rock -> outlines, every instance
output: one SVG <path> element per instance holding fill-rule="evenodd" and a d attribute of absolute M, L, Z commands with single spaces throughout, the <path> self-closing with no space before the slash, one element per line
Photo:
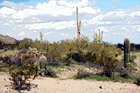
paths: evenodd
<path fill-rule="evenodd" d="M 41 70 L 43 71 L 40 71 L 40 75 L 42 76 L 46 76 L 46 74 L 45 70 Z"/>
<path fill-rule="evenodd" d="M 50 69 L 47 70 L 47 75 L 53 77 L 57 77 L 56 72 L 54 70 Z"/>
<path fill-rule="evenodd" d="M 102 86 L 99 86 L 100 89 L 103 89 Z"/>
<path fill-rule="evenodd" d="M 87 76 L 93 74 L 88 71 L 83 69 L 78 69 L 77 76 Z"/>
<path fill-rule="evenodd" d="M 135 71 L 140 71 L 139 68 L 138 69 L 136 66 Z"/>

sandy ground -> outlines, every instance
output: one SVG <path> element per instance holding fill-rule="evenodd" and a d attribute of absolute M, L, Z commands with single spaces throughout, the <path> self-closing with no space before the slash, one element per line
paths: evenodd
<path fill-rule="evenodd" d="M 138 86 L 134 84 L 126 83 L 112 82 L 108 82 L 85 80 L 72 80 L 74 79 L 61 80 L 56 78 L 52 78 L 38 77 L 31 83 L 36 84 L 39 86 L 36 88 L 32 88 L 31 91 L 22 91 L 22 93 L 140 93 L 140 86 Z M 4 73 L 0 72 L 0 93 L 17 93 L 17 91 L 15 91 L 10 88 L 10 84 L 8 79 L 8 75 L 7 75 Z"/>
<path fill-rule="evenodd" d="M 61 73 L 63 77 L 59 76 L 61 79 L 56 78 L 52 78 L 40 77 L 37 78 L 31 83 L 36 84 L 39 86 L 36 88 L 32 88 L 31 91 L 21 91 L 21 93 L 140 93 L 140 86 L 138 86 L 135 84 L 126 83 L 114 82 L 106 82 L 91 80 L 79 80 L 67 79 L 72 76 L 70 75 L 75 75 L 77 71 L 72 69 L 72 71 L 66 73 L 62 73 L 66 71 L 64 71 Z M 16 91 L 11 89 L 10 83 L 8 79 L 8 75 L 6 73 L 0 72 L 0 93 L 19 93 Z M 134 61 L 138 64 L 137 65 L 138 69 L 140 70 L 140 57 L 136 57 L 138 58 Z M 67 75 L 64 75 L 65 74 Z"/>
<path fill-rule="evenodd" d="M 136 62 L 137 66 L 139 69 L 140 71 L 140 57 L 137 57 L 134 61 Z"/>

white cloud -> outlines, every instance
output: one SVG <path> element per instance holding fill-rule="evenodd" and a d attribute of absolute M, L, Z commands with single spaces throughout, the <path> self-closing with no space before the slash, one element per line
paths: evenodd
<path fill-rule="evenodd" d="M 34 29 L 38 30 L 43 29 L 49 29 L 62 30 L 63 29 L 76 27 L 76 22 L 74 21 L 63 21 L 59 22 L 51 22 L 43 23 L 29 24 L 25 25 L 25 29 L 26 28 L 30 30 L 34 30 Z"/>
<path fill-rule="evenodd" d="M 123 26 L 121 29 L 127 32 L 140 32 L 140 25 L 125 25 L 127 26 Z"/>
<path fill-rule="evenodd" d="M 51 30 L 50 32 L 46 32 L 45 35 L 46 36 L 47 36 L 53 33 Z"/>
<path fill-rule="evenodd" d="M 50 0 L 47 2 L 39 3 L 34 6 L 25 6 L 25 5 L 21 3 L 19 4 L 7 1 L 2 2 L 0 5 L 9 6 L 11 6 L 9 8 L 5 7 L 0 8 L 0 25 L 2 24 L 1 28 L 6 30 L 8 26 L 8 28 L 12 32 L 17 31 L 12 35 L 16 37 L 15 33 L 17 33 L 17 38 L 25 37 L 27 36 L 32 38 L 38 37 L 38 35 L 37 31 L 42 32 L 44 32 L 46 37 L 45 38 L 51 37 L 52 35 L 56 35 L 55 36 L 54 40 L 59 38 L 61 39 L 67 38 L 69 33 L 74 35 L 71 35 L 71 38 L 75 37 L 77 33 L 76 30 L 76 8 L 78 5 L 79 11 L 79 19 L 82 23 L 81 30 L 83 34 L 84 35 L 88 35 L 92 37 L 91 32 L 91 30 L 98 31 L 98 29 L 100 29 L 104 31 L 105 36 L 108 36 L 108 41 L 111 36 L 111 35 L 117 33 L 117 35 L 120 35 L 120 37 L 125 37 L 124 33 L 127 34 L 125 35 L 134 33 L 139 34 L 140 30 L 140 21 L 139 23 L 140 17 L 140 8 L 128 9 L 122 9 L 106 12 L 100 10 L 102 9 L 95 7 L 93 7 L 92 2 L 89 2 L 89 0 L 72 0 L 74 1 L 68 0 Z M 60 31 L 59 36 L 57 31 Z M 96 0 L 92 0 L 94 1 L 93 4 Z M 119 1 L 117 0 L 112 0 L 115 1 Z M 60 38 L 60 34 L 62 37 Z"/>
<path fill-rule="evenodd" d="M 2 8 L 0 8 L 0 14 L 5 15 L 12 15 L 16 14 L 16 10 L 10 8 L 4 7 Z"/>
<path fill-rule="evenodd" d="M 77 1 L 70 2 L 59 0 L 61 1 L 51 0 L 50 1 L 42 3 L 37 4 L 35 7 L 26 7 L 21 3 L 22 4 L 16 4 L 12 2 L 6 1 L 0 4 L 3 5 L 12 6 L 12 8 L 1 8 L 1 14 L 7 14 L 5 13 L 11 14 L 11 13 L 15 15 L 11 16 L 16 19 L 23 19 L 30 16 L 43 15 L 50 15 L 55 17 L 60 16 L 73 16 L 71 15 L 75 14 L 76 9 L 75 9 L 78 5 L 79 7 L 79 11 L 80 9 L 79 13 L 94 14 L 98 13 L 102 10 L 98 9 L 95 9 L 91 7 L 87 6 L 89 5 L 89 1 L 87 0 Z M 22 5 L 23 6 L 25 7 L 22 7 L 22 9 L 17 9 L 19 8 L 15 9 L 14 7 L 18 7 Z M 7 12 L 8 11 L 10 12 Z"/>
<path fill-rule="evenodd" d="M 31 31 L 35 33 L 38 31 Z"/>
<path fill-rule="evenodd" d="M 14 9 L 21 9 L 28 8 L 32 8 L 32 6 L 25 6 L 24 3 L 18 3 L 18 4 L 13 2 L 7 1 L 2 1 L 4 2 L 0 3 L 0 5 L 9 6 L 7 7 L 12 7 Z"/>
<path fill-rule="evenodd" d="M 9 24 L 10 23 L 5 23 L 3 24 L 8 26 Z"/>
<path fill-rule="evenodd" d="M 110 32 L 109 31 L 107 28 L 103 27 L 97 27 L 95 30 L 96 32 L 99 31 L 100 28 L 100 31 L 106 32 Z"/>
<path fill-rule="evenodd" d="M 68 36 L 70 34 L 61 33 L 60 36 Z"/>
<path fill-rule="evenodd" d="M 24 30 L 23 32 L 18 33 L 19 36 L 24 36 L 25 34 Z"/>

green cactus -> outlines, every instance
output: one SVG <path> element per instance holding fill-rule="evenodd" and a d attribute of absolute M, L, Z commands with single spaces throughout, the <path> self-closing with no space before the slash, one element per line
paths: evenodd
<path fill-rule="evenodd" d="M 43 35 L 40 31 L 40 40 L 42 43 L 43 38 L 42 40 Z"/>
<path fill-rule="evenodd" d="M 130 42 L 128 38 L 127 37 L 124 41 L 124 66 L 126 69 L 127 66 L 128 61 L 129 63 L 130 51 Z"/>
<path fill-rule="evenodd" d="M 76 7 L 76 12 L 77 16 L 76 14 L 77 20 L 77 32 L 78 38 L 78 42 L 80 42 L 81 29 L 81 21 L 82 20 L 78 21 L 78 7 Z"/>
<path fill-rule="evenodd" d="M 94 33 L 94 41 L 95 43 L 99 43 L 99 44 L 103 42 L 102 37 L 103 39 L 103 31 L 100 31 L 100 28 L 99 30 L 99 34 L 95 32 Z"/>

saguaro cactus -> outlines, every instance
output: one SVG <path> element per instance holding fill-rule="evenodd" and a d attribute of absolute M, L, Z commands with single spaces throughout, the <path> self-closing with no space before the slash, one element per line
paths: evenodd
<path fill-rule="evenodd" d="M 102 43 L 103 34 L 103 30 L 101 33 L 99 28 L 99 34 L 95 32 L 94 33 L 94 42 L 97 43 Z"/>
<path fill-rule="evenodd" d="M 127 37 L 124 41 L 124 66 L 126 69 L 127 66 L 128 61 L 129 63 L 130 51 L 130 42 L 128 38 Z"/>
<path fill-rule="evenodd" d="M 76 7 L 77 19 L 77 30 L 78 40 L 80 43 L 80 39 L 81 29 L 81 21 L 78 21 L 78 7 Z"/>
<path fill-rule="evenodd" d="M 40 40 L 42 43 L 43 38 L 42 40 L 43 35 L 40 31 Z"/>

